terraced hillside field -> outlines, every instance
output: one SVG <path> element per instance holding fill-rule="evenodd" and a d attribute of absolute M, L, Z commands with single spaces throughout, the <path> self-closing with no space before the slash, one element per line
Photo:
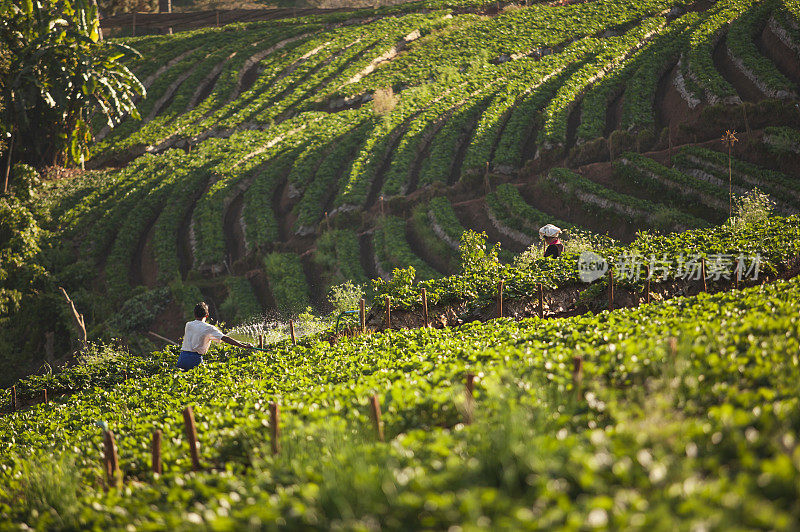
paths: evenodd
<path fill-rule="evenodd" d="M 231 324 L 266 311 L 290 315 L 323 303 L 330 285 L 389 276 L 393 268 L 415 265 L 418 277 L 430 279 L 456 271 L 459 240 L 465 228 L 484 231 L 507 252 L 520 252 L 534 242 L 540 225 L 550 221 L 628 241 L 640 230 L 678 231 L 718 223 L 728 217 L 728 156 L 719 139 L 726 129 L 737 129 L 740 141 L 732 147 L 731 188 L 738 194 L 756 187 L 772 195 L 779 213 L 792 214 L 800 210 L 800 4 L 795 0 L 698 0 L 591 0 L 585 2 L 529 5 L 407 4 L 392 8 L 228 26 L 166 36 L 127 39 L 144 54 L 130 66 L 147 88 L 147 98 L 140 101 L 141 120 L 126 119 L 114 129 L 97 122 L 86 179 L 50 184 L 60 240 L 71 243 L 62 259 L 62 281 L 97 331 L 121 335 L 109 320 L 129 300 L 158 311 L 138 326 L 172 337 L 180 336 L 184 314 L 201 297 L 210 303 L 214 315 Z"/>

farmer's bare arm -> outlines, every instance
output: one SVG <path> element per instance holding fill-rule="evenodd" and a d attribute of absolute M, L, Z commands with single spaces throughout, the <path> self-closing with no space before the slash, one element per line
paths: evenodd
<path fill-rule="evenodd" d="M 221 339 L 222 342 L 238 347 L 245 348 L 250 348 L 255 347 L 251 344 L 239 342 L 236 340 L 228 336 L 223 336 Z"/>

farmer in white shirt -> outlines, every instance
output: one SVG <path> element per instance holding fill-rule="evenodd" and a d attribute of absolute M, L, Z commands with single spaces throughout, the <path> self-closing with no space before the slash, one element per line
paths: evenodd
<path fill-rule="evenodd" d="M 202 363 L 203 359 L 202 355 L 206 354 L 212 342 L 217 342 L 221 341 L 241 348 L 254 348 L 253 344 L 241 343 L 225 335 L 217 327 L 205 322 L 209 314 L 208 306 L 204 301 L 196 305 L 194 312 L 196 320 L 188 322 L 185 327 L 185 332 L 180 354 L 177 363 L 177 367 L 185 371 L 193 368 Z"/>

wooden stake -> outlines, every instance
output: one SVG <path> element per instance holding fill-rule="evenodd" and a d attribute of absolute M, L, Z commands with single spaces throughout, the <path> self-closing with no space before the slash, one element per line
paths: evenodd
<path fill-rule="evenodd" d="M 543 287 L 542 283 L 538 283 L 539 299 L 539 318 L 543 320 L 544 314 L 544 306 L 543 308 L 544 300 Z"/>
<path fill-rule="evenodd" d="M 151 465 L 153 473 L 160 474 L 162 473 L 161 453 L 162 431 L 160 430 L 155 430 L 152 435 L 151 456 Z"/>
<path fill-rule="evenodd" d="M 614 310 L 614 283 L 613 270 L 609 269 L 608 273 L 609 293 L 609 310 Z"/>
<path fill-rule="evenodd" d="M 269 406 L 270 418 L 271 441 L 270 442 L 273 455 L 277 455 L 280 450 L 280 408 L 278 402 L 270 402 Z"/>
<path fill-rule="evenodd" d="M 500 280 L 498 284 L 498 288 L 497 311 L 497 317 L 502 319 L 503 315 L 503 296 L 504 280 Z"/>
<path fill-rule="evenodd" d="M 198 446 L 199 446 L 194 416 L 193 411 L 191 406 L 187 406 L 183 411 L 183 415 L 185 423 L 185 431 L 188 440 L 193 472 L 201 470 Z"/>
<path fill-rule="evenodd" d="M 381 410 L 379 400 L 377 395 L 372 395 L 370 399 L 370 406 L 371 414 L 375 427 L 377 439 L 382 442 L 384 441 L 384 433 L 381 418 Z"/>
<path fill-rule="evenodd" d="M 45 388 L 43 391 L 43 399 L 45 404 L 49 404 L 47 389 Z"/>
<path fill-rule="evenodd" d="M 650 296 L 651 285 L 650 272 L 649 267 L 646 267 L 646 303 L 648 304 L 650 303 L 651 295 Z"/>
<path fill-rule="evenodd" d="M 119 469 L 118 457 L 114 435 L 110 430 L 106 430 L 104 434 L 104 458 L 107 480 L 107 486 L 111 487 L 122 488 L 122 475 Z"/>
<path fill-rule="evenodd" d="M 18 405 L 16 387 L 12 386 L 11 390 L 12 398 L 11 396 L 12 401 L 11 402 L 12 412 L 16 412 L 18 409 Z"/>
<path fill-rule="evenodd" d="M 220 14 L 219 10 L 216 10 L 216 26 L 219 27 L 220 25 Z"/>
<path fill-rule="evenodd" d="M 290 331 L 291 341 L 292 339 L 292 344 L 295 345 L 297 344 L 295 333 L 293 320 L 289 320 Z"/>
<path fill-rule="evenodd" d="M 707 292 L 706 272 L 705 263 L 705 258 L 701 258 L 701 273 L 703 284 L 703 292 Z"/>
<path fill-rule="evenodd" d="M 390 298 L 389 296 L 385 296 L 385 328 L 390 330 L 391 326 L 391 315 L 390 302 Z"/>
<path fill-rule="evenodd" d="M 582 357 L 578 355 L 573 357 L 573 367 L 572 378 L 576 396 L 580 397 L 580 393 L 581 388 L 583 375 L 582 368 Z"/>
<path fill-rule="evenodd" d="M 428 327 L 429 325 L 428 307 L 427 300 L 426 288 L 423 287 L 421 290 L 422 294 L 423 314 L 425 327 Z"/>
<path fill-rule="evenodd" d="M 259 348 L 264 348 L 264 338 L 263 334 L 259 334 L 258 337 L 258 344 Z"/>
<path fill-rule="evenodd" d="M 365 300 L 362 298 L 360 301 L 359 306 L 360 324 L 360 328 L 362 333 L 365 333 Z"/>

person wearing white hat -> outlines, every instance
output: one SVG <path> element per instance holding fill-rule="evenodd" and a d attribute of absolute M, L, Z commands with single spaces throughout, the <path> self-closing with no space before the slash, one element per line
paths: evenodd
<path fill-rule="evenodd" d="M 561 229 L 552 224 L 547 224 L 539 229 L 540 238 L 546 242 L 547 246 L 543 257 L 549 257 L 558 258 L 563 252 L 564 248 L 563 243 L 559 240 L 559 236 L 561 233 Z"/>

